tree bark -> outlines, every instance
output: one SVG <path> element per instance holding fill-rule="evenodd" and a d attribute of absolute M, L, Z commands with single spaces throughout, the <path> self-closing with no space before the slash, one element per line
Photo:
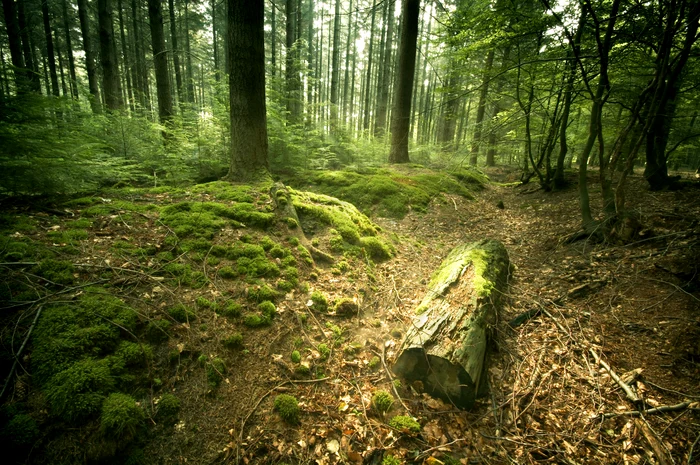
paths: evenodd
<path fill-rule="evenodd" d="M 98 114 L 102 112 L 100 93 L 98 82 L 97 72 L 95 62 L 94 51 L 92 43 L 92 37 L 90 33 L 89 21 L 87 9 L 87 0 L 78 0 L 78 7 L 80 24 L 87 75 L 88 75 L 89 91 L 91 95 L 90 103 L 93 113 Z"/>
<path fill-rule="evenodd" d="M 25 0 L 19 0 L 17 7 L 18 20 L 22 42 L 22 46 L 24 57 L 24 62 L 26 66 L 26 72 L 30 90 L 37 93 L 41 93 L 40 77 L 38 71 L 38 64 L 33 56 L 31 35 L 31 24 L 27 20 L 25 12 Z"/>
<path fill-rule="evenodd" d="M 418 19 L 420 8 L 420 0 L 403 0 L 398 65 L 395 88 L 396 90 L 391 122 L 391 147 L 389 157 L 389 163 L 409 163 L 408 143 L 410 124 L 413 83 L 415 69 L 416 47 L 418 32 Z"/>
<path fill-rule="evenodd" d="M 171 47 L 172 51 L 174 72 L 175 72 L 177 96 L 180 103 L 185 102 L 186 99 L 183 93 L 183 89 L 181 67 L 179 53 L 176 22 L 175 13 L 174 0 L 169 0 L 169 14 L 171 38 Z"/>
<path fill-rule="evenodd" d="M 342 120 L 344 125 L 347 125 L 347 112 L 348 96 L 350 77 L 350 45 L 353 40 L 352 31 L 353 0 L 350 0 L 350 3 L 348 11 L 348 15 L 347 37 L 345 51 L 345 68 L 343 84 L 342 109 Z"/>
<path fill-rule="evenodd" d="M 285 8 L 286 20 L 286 55 L 285 59 L 286 73 L 285 77 L 287 98 L 286 107 L 288 114 L 288 122 L 294 124 L 298 123 L 299 117 L 299 106 L 298 101 L 299 83 L 298 72 L 296 68 L 296 64 L 294 48 L 296 34 L 295 30 L 296 24 L 296 0 L 286 0 Z"/>
<path fill-rule="evenodd" d="M 68 57 L 71 88 L 71 95 L 75 100 L 79 100 L 79 95 L 77 83 L 75 64 L 71 36 L 70 32 L 71 28 L 70 16 L 68 15 L 67 0 L 62 0 L 62 9 L 64 32 L 66 47 L 66 52 Z"/>
<path fill-rule="evenodd" d="M 14 76 L 15 85 L 17 94 L 25 93 L 29 88 L 29 72 L 25 67 L 25 63 L 22 54 L 22 44 L 20 38 L 20 29 L 17 14 L 17 6 L 13 0 L 2 0 L 4 16 L 7 33 Z"/>
<path fill-rule="evenodd" d="M 159 116 L 160 122 L 166 126 L 170 124 L 173 115 L 171 89 L 168 68 L 167 50 L 165 44 L 161 0 L 148 0 L 149 23 L 151 32 L 152 42 L 152 49 L 154 60 Z"/>
<path fill-rule="evenodd" d="M 420 381 L 427 393 L 463 409 L 472 408 L 480 386 L 485 368 L 485 360 L 491 327 L 495 324 L 501 297 L 506 286 L 510 268 L 508 255 L 504 245 L 497 241 L 486 240 L 459 246 L 453 250 L 434 274 L 424 298 L 416 310 L 417 315 L 410 326 L 402 343 L 393 371 L 409 383 Z"/>
<path fill-rule="evenodd" d="M 194 75 L 192 61 L 192 56 L 190 44 L 189 17 L 188 0 L 185 0 L 184 4 L 185 6 L 185 23 L 184 28 L 186 64 L 186 77 L 187 99 L 189 103 L 195 103 Z"/>
<path fill-rule="evenodd" d="M 135 110 L 134 103 L 134 98 L 132 86 L 131 75 L 129 72 L 130 54 L 128 48 L 128 43 L 126 39 L 124 24 L 122 0 L 118 0 L 118 15 L 120 34 L 121 44 L 123 59 L 123 72 L 126 82 L 128 104 L 132 112 Z"/>
<path fill-rule="evenodd" d="M 227 179 L 232 180 L 249 180 L 269 176 L 267 128 L 266 123 L 265 77 L 264 26 L 264 0 L 238 0 L 228 2 L 228 31 L 230 72 L 229 77 L 231 129 L 231 162 Z"/>
<path fill-rule="evenodd" d="M 383 136 L 386 130 L 389 98 L 389 91 L 391 79 L 392 48 L 393 26 L 395 21 L 394 14 L 394 4 L 392 0 L 386 0 L 388 4 L 387 21 L 387 28 L 383 58 L 381 65 L 383 69 L 378 87 L 379 97 L 378 95 L 377 113 L 375 119 L 374 135 L 377 137 Z"/>
<path fill-rule="evenodd" d="M 373 0 L 369 42 L 368 53 L 367 68 L 365 80 L 365 89 L 363 111 L 363 128 L 365 131 L 369 130 L 370 124 L 370 103 L 371 89 L 372 75 L 373 53 L 373 49 L 375 26 L 377 1 Z"/>
<path fill-rule="evenodd" d="M 50 22 L 50 15 L 48 7 L 48 0 L 42 0 L 41 5 L 42 14 L 44 29 L 44 33 L 46 45 L 46 53 L 50 74 L 52 95 L 58 97 L 60 94 L 54 48 L 53 40 Z"/>
<path fill-rule="evenodd" d="M 470 154 L 470 165 L 476 166 L 478 161 L 478 156 L 481 143 L 486 103 L 486 99 L 488 92 L 491 71 L 494 58 L 494 49 L 492 48 L 489 52 L 486 59 L 479 100 L 477 107 L 477 111 L 475 125 Z"/>
<path fill-rule="evenodd" d="M 330 111 L 330 125 L 331 133 L 335 133 L 338 128 L 338 100 L 339 96 L 340 56 L 340 0 L 335 0 L 333 44 L 332 55 L 331 89 L 330 102 L 331 106 Z"/>
<path fill-rule="evenodd" d="M 105 101 L 106 107 L 110 110 L 117 110 L 121 108 L 120 99 L 119 71 L 116 61 L 113 31 L 112 9 L 111 0 L 98 0 L 99 37 L 100 49 L 100 58 L 103 74 L 103 86 L 105 94 Z M 53 86 L 53 75 L 52 77 L 52 88 Z"/>

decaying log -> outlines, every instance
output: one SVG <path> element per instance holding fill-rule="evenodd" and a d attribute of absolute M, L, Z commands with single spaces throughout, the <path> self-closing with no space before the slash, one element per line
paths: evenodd
<path fill-rule="evenodd" d="M 443 262 L 432 278 L 425 296 L 416 310 L 417 316 L 408 330 L 393 368 L 395 374 L 410 383 L 421 382 L 426 393 L 464 409 L 472 407 L 478 392 L 484 365 L 490 326 L 494 324 L 498 305 L 507 282 L 510 266 L 507 251 L 501 242 L 486 240 L 456 247 Z"/>

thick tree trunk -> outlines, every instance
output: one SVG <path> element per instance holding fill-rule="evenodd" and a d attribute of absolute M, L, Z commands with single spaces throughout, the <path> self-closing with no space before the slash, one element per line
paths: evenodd
<path fill-rule="evenodd" d="M 85 61 L 88 78 L 89 90 L 91 95 L 90 102 L 91 108 L 94 113 L 98 114 L 102 112 L 101 101 L 96 67 L 95 63 L 94 50 L 92 44 L 92 37 L 90 33 L 87 5 L 87 0 L 78 0 L 78 6 L 80 25 L 83 42 L 83 48 L 85 56 Z"/>
<path fill-rule="evenodd" d="M 396 90 L 391 122 L 391 146 L 389 158 L 389 163 L 409 163 L 408 143 L 410 124 L 413 83 L 415 69 L 416 47 L 418 32 L 418 19 L 420 7 L 420 0 L 404 0 L 402 11 L 402 18 L 401 22 L 398 67 L 396 75 Z"/>
<path fill-rule="evenodd" d="M 231 180 L 246 180 L 269 176 L 267 130 L 266 121 L 265 81 L 264 24 L 264 0 L 238 0 L 228 2 L 228 31 L 230 71 L 229 77 L 231 132 L 231 164 L 227 178 Z"/>
<path fill-rule="evenodd" d="M 473 405 L 478 392 L 484 371 L 485 359 L 491 326 L 495 324 L 500 300 L 507 283 L 510 267 L 507 251 L 501 242 L 486 240 L 459 246 L 452 251 L 434 274 L 424 298 L 416 310 L 417 315 L 408 329 L 393 369 L 396 374 L 410 383 L 420 381 L 427 393 L 463 409 L 470 409 Z"/>
<path fill-rule="evenodd" d="M 16 92 L 19 94 L 27 91 L 29 87 L 29 72 L 25 67 L 25 63 L 22 54 L 22 44 L 20 38 L 20 29 L 17 16 L 17 8 L 14 0 L 2 0 L 4 16 L 7 33 L 14 76 L 15 80 Z"/>
<path fill-rule="evenodd" d="M 105 94 L 105 103 L 108 109 L 113 110 L 117 110 L 121 107 L 120 102 L 120 95 L 119 72 L 116 58 L 113 31 L 112 9 L 111 0 L 98 0 L 99 35 L 100 51 L 100 58 L 103 74 L 103 86 Z M 52 77 L 52 87 L 53 85 L 53 75 Z"/>
<path fill-rule="evenodd" d="M 148 0 L 149 21 L 152 39 L 152 50 L 154 58 L 154 62 L 158 102 L 159 118 L 162 124 L 169 125 L 173 114 L 170 82 L 168 68 L 167 50 L 165 44 L 161 0 Z"/>

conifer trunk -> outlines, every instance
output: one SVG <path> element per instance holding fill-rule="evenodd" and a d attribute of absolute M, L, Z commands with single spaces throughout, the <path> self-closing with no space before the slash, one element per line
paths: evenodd
<path fill-rule="evenodd" d="M 24 58 L 22 55 L 22 44 L 20 38 L 20 28 L 18 19 L 17 6 L 13 0 L 2 0 L 3 10 L 9 45 L 12 65 L 14 69 L 14 76 L 16 91 L 17 94 L 22 94 L 29 90 L 29 73 L 25 66 Z"/>
<path fill-rule="evenodd" d="M 192 61 L 192 56 L 190 44 L 189 29 L 189 17 L 188 0 L 185 0 L 185 25 L 184 29 L 186 62 L 186 75 L 187 101 L 191 103 L 195 103 L 194 75 Z"/>
<path fill-rule="evenodd" d="M 365 80 L 365 90 L 363 110 L 363 129 L 368 132 L 370 125 L 370 116 L 371 110 L 370 105 L 371 89 L 372 75 L 373 53 L 374 38 L 377 1 L 373 0 L 371 25 L 370 28 L 370 34 L 368 52 L 367 68 Z"/>
<path fill-rule="evenodd" d="M 335 133 L 338 127 L 338 105 L 339 87 L 340 41 L 340 0 L 335 0 L 334 21 L 334 28 L 332 50 L 332 64 L 331 83 L 330 102 L 331 106 L 330 111 L 330 124 L 331 132 Z"/>
<path fill-rule="evenodd" d="M 374 134 L 377 138 L 383 136 L 386 130 L 388 105 L 389 101 L 389 94 L 391 79 L 391 75 L 393 27 L 395 21 L 394 14 L 394 4 L 392 0 L 386 0 L 388 5 L 387 22 L 387 29 L 382 64 L 383 69 L 378 87 L 378 95 L 377 114 L 375 120 Z"/>
<path fill-rule="evenodd" d="M 48 7 L 48 0 L 42 0 L 41 5 L 42 14 L 44 29 L 44 33 L 46 45 L 46 55 L 50 74 L 52 95 L 57 97 L 60 96 L 56 63 L 55 56 L 53 39 L 50 21 L 50 15 Z"/>
<path fill-rule="evenodd" d="M 68 15 L 67 0 L 62 0 L 62 8 L 64 32 L 66 47 L 66 53 L 68 58 L 70 78 L 71 88 L 71 95 L 75 100 L 79 100 L 79 94 L 77 84 L 76 72 L 70 31 L 71 27 L 70 16 Z"/>
<path fill-rule="evenodd" d="M 111 0 L 98 0 L 97 4 L 98 8 L 99 31 L 100 57 L 103 75 L 103 86 L 105 94 L 105 101 L 106 107 L 110 110 L 116 110 L 120 109 L 120 95 L 119 72 L 115 54 L 115 47 L 113 33 L 112 8 Z M 52 77 L 52 88 L 53 86 L 53 75 Z"/>
<path fill-rule="evenodd" d="M 474 132 L 470 154 L 470 165 L 476 166 L 482 138 L 483 126 L 483 122 L 484 118 L 491 71 L 494 58 L 494 49 L 492 48 L 488 53 L 484 67 L 484 71 L 477 110 Z"/>
<path fill-rule="evenodd" d="M 83 48 L 85 56 L 85 60 L 89 86 L 89 91 L 91 95 L 90 103 L 93 113 L 98 114 L 102 112 L 100 93 L 96 67 L 92 42 L 92 38 L 90 31 L 86 0 L 78 0 L 78 5 L 80 25 L 83 42 Z"/>
<path fill-rule="evenodd" d="M 151 32 L 152 42 L 152 49 L 154 60 L 159 117 L 162 124 L 169 125 L 173 115 L 171 89 L 168 68 L 167 50 L 165 44 L 162 10 L 160 0 L 148 0 L 149 23 Z"/>
<path fill-rule="evenodd" d="M 180 56 L 178 45 L 177 31 L 175 13 L 174 0 L 169 0 L 169 14 L 171 38 L 171 44 L 173 60 L 173 64 L 175 75 L 176 88 L 178 101 L 181 103 L 186 101 L 183 91 L 182 75 L 181 71 Z"/>

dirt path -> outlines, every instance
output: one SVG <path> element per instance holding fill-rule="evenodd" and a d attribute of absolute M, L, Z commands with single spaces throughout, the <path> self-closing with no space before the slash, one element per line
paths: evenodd
<path fill-rule="evenodd" d="M 616 384 L 594 361 L 590 349 L 601 355 L 619 375 L 640 368 L 642 377 L 632 385 L 649 406 L 668 405 L 700 399 L 700 298 L 697 274 L 700 203 L 695 189 L 678 192 L 649 193 L 638 177 L 631 182 L 631 207 L 639 213 L 646 228 L 635 232 L 635 243 L 628 245 L 594 244 L 583 241 L 567 245 L 562 240 L 579 225 L 577 193 L 573 190 L 550 194 L 527 187 L 488 187 L 474 203 L 456 197 L 422 217 L 412 215 L 399 222 L 384 220 L 379 224 L 401 236 L 398 257 L 383 267 L 380 286 L 385 298 L 375 306 L 388 322 L 395 318 L 397 326 L 408 324 L 431 273 L 455 245 L 488 237 L 503 241 L 517 270 L 512 278 L 507 303 L 497 328 L 497 350 L 492 354 L 490 374 L 491 394 L 473 413 L 445 413 L 433 401 L 410 390 L 414 413 L 427 425 L 423 436 L 432 447 L 441 443 L 464 463 L 528 463 L 545 460 L 560 463 L 649 463 L 651 455 L 660 463 L 659 453 L 673 458 L 676 463 L 687 463 L 691 447 L 700 432 L 698 412 L 682 411 L 660 415 L 647 415 L 648 430 L 629 416 L 620 416 L 602 421 L 599 414 L 635 410 Z M 514 330 L 505 324 L 514 317 L 534 309 L 542 313 Z M 694 456 L 700 453 L 696 443 Z"/>

